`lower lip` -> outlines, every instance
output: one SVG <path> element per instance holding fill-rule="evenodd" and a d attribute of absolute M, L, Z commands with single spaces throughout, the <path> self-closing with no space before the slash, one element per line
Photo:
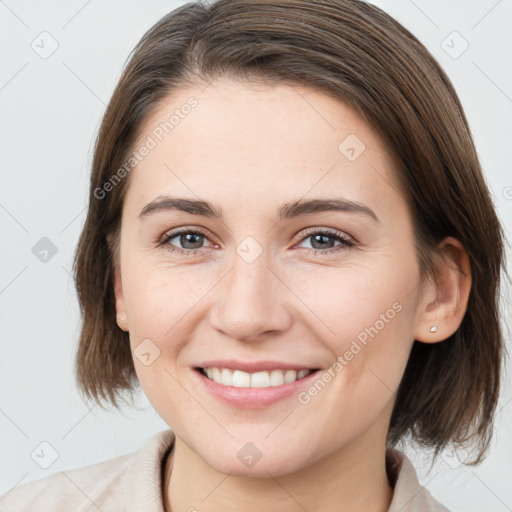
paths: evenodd
<path fill-rule="evenodd" d="M 242 387 L 226 386 L 219 384 L 202 374 L 200 370 L 194 369 L 194 373 L 209 392 L 230 405 L 238 407 L 255 409 L 268 406 L 299 392 L 301 388 L 308 385 L 312 379 L 316 376 L 319 370 L 314 371 L 303 378 L 296 381 L 278 386 L 263 388 Z"/>

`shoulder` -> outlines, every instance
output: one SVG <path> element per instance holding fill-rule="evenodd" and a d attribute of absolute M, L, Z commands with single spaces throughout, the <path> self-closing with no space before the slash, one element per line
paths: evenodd
<path fill-rule="evenodd" d="M 386 458 L 388 473 L 391 472 L 390 479 L 395 482 L 393 496 L 388 512 L 451 512 L 446 508 L 439 501 L 435 499 L 427 488 L 420 484 L 415 470 L 409 458 L 402 451 L 395 449 L 387 451 Z"/>
<path fill-rule="evenodd" d="M 129 454 L 79 468 L 59 472 L 35 481 L 20 485 L 0 496 L 0 511 L 5 512 L 45 511 L 49 512 L 65 510 L 89 510 L 90 506 L 107 511 L 121 510 L 121 507 L 115 508 L 114 504 L 122 493 L 122 481 L 132 454 Z"/>
<path fill-rule="evenodd" d="M 100 511 L 104 512 L 124 512 L 127 504 L 136 493 L 145 489 L 145 485 L 153 486 L 159 483 L 154 481 L 156 475 L 160 474 L 160 465 L 163 454 L 169 446 L 173 439 L 172 431 L 162 431 L 152 436 L 140 450 L 124 455 L 79 468 L 61 471 L 38 480 L 17 486 L 0 496 L 0 512 L 59 512 L 72 510 L 78 512 Z M 132 485 L 136 480 L 138 485 Z"/>

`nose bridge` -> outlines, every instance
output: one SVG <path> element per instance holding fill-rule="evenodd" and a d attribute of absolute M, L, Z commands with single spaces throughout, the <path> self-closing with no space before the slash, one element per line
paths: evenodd
<path fill-rule="evenodd" d="M 252 238 L 248 237 L 236 247 L 233 257 L 231 269 L 220 285 L 212 317 L 212 322 L 216 328 L 239 340 L 248 340 L 256 338 L 264 332 L 286 329 L 289 324 L 289 314 L 283 303 L 284 298 L 279 288 L 280 283 L 271 269 L 273 265 L 269 258 L 269 252 Z"/>

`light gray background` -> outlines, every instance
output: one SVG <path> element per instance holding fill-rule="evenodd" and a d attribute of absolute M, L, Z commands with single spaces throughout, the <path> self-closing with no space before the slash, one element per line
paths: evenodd
<path fill-rule="evenodd" d="M 72 374 L 74 354 L 78 337 L 79 315 L 75 290 L 70 273 L 73 254 L 85 216 L 92 146 L 102 116 L 127 56 L 144 32 L 167 12 L 186 2 L 154 0 L 65 1 L 0 0 L 0 46 L 2 53 L 0 72 L 0 245 L 0 492 L 63 470 L 83 466 L 138 450 L 151 434 L 168 427 L 142 395 L 134 408 L 108 413 L 96 406 L 89 409 L 78 397 Z M 466 111 L 488 182 L 509 238 L 512 215 L 512 63 L 512 0 L 448 1 L 379 0 L 374 2 L 413 32 L 437 58 L 454 83 Z M 512 511 L 512 388 L 510 376 L 503 391 L 496 421 L 496 433 L 488 460 L 478 467 L 459 467 L 457 459 L 448 454 L 427 474 L 428 464 L 412 450 L 408 451 L 419 472 L 420 479 L 436 497 L 453 511 Z M 34 450 L 41 452 L 41 442 L 49 442 L 59 457 L 45 470 L 30 457 Z M 49 237 L 58 252 L 43 263 L 31 250 L 42 237 Z M 503 309 L 510 313 L 510 297 L 508 285 L 504 291 Z M 510 347 L 509 316 L 504 330 Z M 51 56 L 42 54 L 51 50 L 53 44 L 59 46 Z M 459 55 L 466 40 L 470 47 Z M 42 445 L 48 458 L 52 450 Z"/>

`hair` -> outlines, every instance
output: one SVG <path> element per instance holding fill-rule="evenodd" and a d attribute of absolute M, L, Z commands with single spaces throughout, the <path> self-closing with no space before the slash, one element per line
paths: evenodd
<path fill-rule="evenodd" d="M 213 3 L 191 2 L 168 13 L 147 31 L 131 53 L 102 120 L 94 149 L 87 216 L 76 250 L 73 268 L 82 317 L 82 325 L 74 369 L 79 389 L 85 398 L 108 402 L 117 408 L 119 399 L 138 386 L 128 335 L 117 326 L 113 275 L 118 262 L 122 207 L 130 175 L 106 187 L 132 153 L 143 124 L 176 89 L 207 83 L 219 77 L 276 84 L 303 85 L 328 94 L 354 108 L 377 133 L 397 162 L 396 175 L 410 207 L 415 231 L 415 244 L 422 277 L 434 276 L 440 241 L 450 235 L 460 240 L 470 260 L 472 285 L 465 314 L 457 331 L 443 342 L 429 344 L 415 340 L 397 394 L 388 432 L 388 448 L 409 437 L 423 447 L 435 449 L 434 459 L 448 444 L 477 447 L 476 459 L 465 464 L 479 464 L 485 456 L 493 433 L 493 420 L 499 394 L 504 349 L 499 315 L 500 275 L 503 268 L 503 232 L 485 181 L 465 114 L 450 80 L 429 51 L 405 27 L 380 9 L 361 0 L 221 0 Z"/>

